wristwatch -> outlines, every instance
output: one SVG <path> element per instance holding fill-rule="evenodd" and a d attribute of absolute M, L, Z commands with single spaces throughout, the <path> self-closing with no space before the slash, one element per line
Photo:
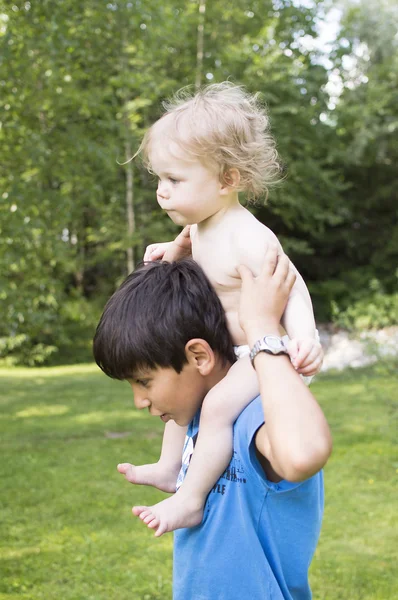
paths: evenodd
<path fill-rule="evenodd" d="M 287 348 L 282 338 L 272 335 L 267 335 L 258 340 L 254 345 L 250 353 L 250 359 L 254 368 L 254 359 L 259 352 L 265 352 L 269 354 L 274 355 L 288 354 Z"/>

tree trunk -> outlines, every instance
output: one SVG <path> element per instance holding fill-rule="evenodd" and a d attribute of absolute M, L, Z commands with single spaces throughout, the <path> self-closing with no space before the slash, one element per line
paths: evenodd
<path fill-rule="evenodd" d="M 125 141 L 125 152 L 127 164 L 126 165 L 126 201 L 127 223 L 127 227 L 129 238 L 131 238 L 135 231 L 135 221 L 134 198 L 133 175 L 133 171 L 134 165 L 131 159 L 132 153 L 130 141 Z M 134 250 L 133 246 L 128 247 L 126 252 L 127 258 L 127 269 L 129 275 L 135 268 L 134 257 Z"/>
<path fill-rule="evenodd" d="M 206 0 L 199 0 L 199 15 L 197 33 L 197 54 L 196 69 L 195 88 L 197 91 L 200 87 L 202 82 L 203 68 L 203 61 L 204 39 L 204 28 L 206 5 Z"/>

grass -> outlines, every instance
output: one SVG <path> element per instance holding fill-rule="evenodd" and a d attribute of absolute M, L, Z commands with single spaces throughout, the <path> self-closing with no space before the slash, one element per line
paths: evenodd
<path fill-rule="evenodd" d="M 108 379 L 91 365 L 59 368 L 0 370 L 1 492 L 0 519 L 0 600 L 166 600 L 171 598 L 172 536 L 167 535 L 158 540 L 131 515 L 130 508 L 134 503 L 154 503 L 164 495 L 149 488 L 131 486 L 116 472 L 115 465 L 121 461 L 143 462 L 156 460 L 161 443 L 162 423 L 134 409 L 128 386 Z M 394 520 L 395 485 L 398 469 L 398 457 L 394 452 L 393 437 L 396 432 L 396 410 L 398 402 L 398 375 L 391 369 L 383 372 L 374 368 L 321 378 L 312 388 L 328 416 L 334 436 L 334 453 L 325 470 L 326 488 L 326 510 L 321 540 L 311 568 L 311 581 L 315 600 L 391 600 L 398 597 L 396 530 Z"/>

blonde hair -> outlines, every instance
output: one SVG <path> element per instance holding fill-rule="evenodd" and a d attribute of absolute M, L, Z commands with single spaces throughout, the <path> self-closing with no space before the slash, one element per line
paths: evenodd
<path fill-rule="evenodd" d="M 150 155 L 152 146 L 157 140 L 160 131 L 168 140 L 174 141 L 183 152 L 213 169 L 216 164 L 220 181 L 231 185 L 229 173 L 232 169 L 236 169 L 240 176 L 236 189 L 247 193 L 248 199 L 254 199 L 263 194 L 268 195 L 268 185 L 275 182 L 281 172 L 274 140 L 270 133 L 269 119 L 265 107 L 259 102 L 259 94 L 250 94 L 241 86 L 228 82 L 206 85 L 197 93 L 192 93 L 189 88 L 182 88 L 171 100 L 164 103 L 165 113 L 146 133 L 137 154 L 141 153 L 146 167 L 151 171 Z"/>

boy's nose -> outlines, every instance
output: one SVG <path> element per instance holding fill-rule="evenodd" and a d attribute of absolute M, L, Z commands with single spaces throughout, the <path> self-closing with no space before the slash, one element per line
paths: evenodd
<path fill-rule="evenodd" d="M 142 395 L 133 390 L 134 396 L 134 403 L 137 409 L 142 409 L 146 408 L 150 406 L 150 401 Z"/>

